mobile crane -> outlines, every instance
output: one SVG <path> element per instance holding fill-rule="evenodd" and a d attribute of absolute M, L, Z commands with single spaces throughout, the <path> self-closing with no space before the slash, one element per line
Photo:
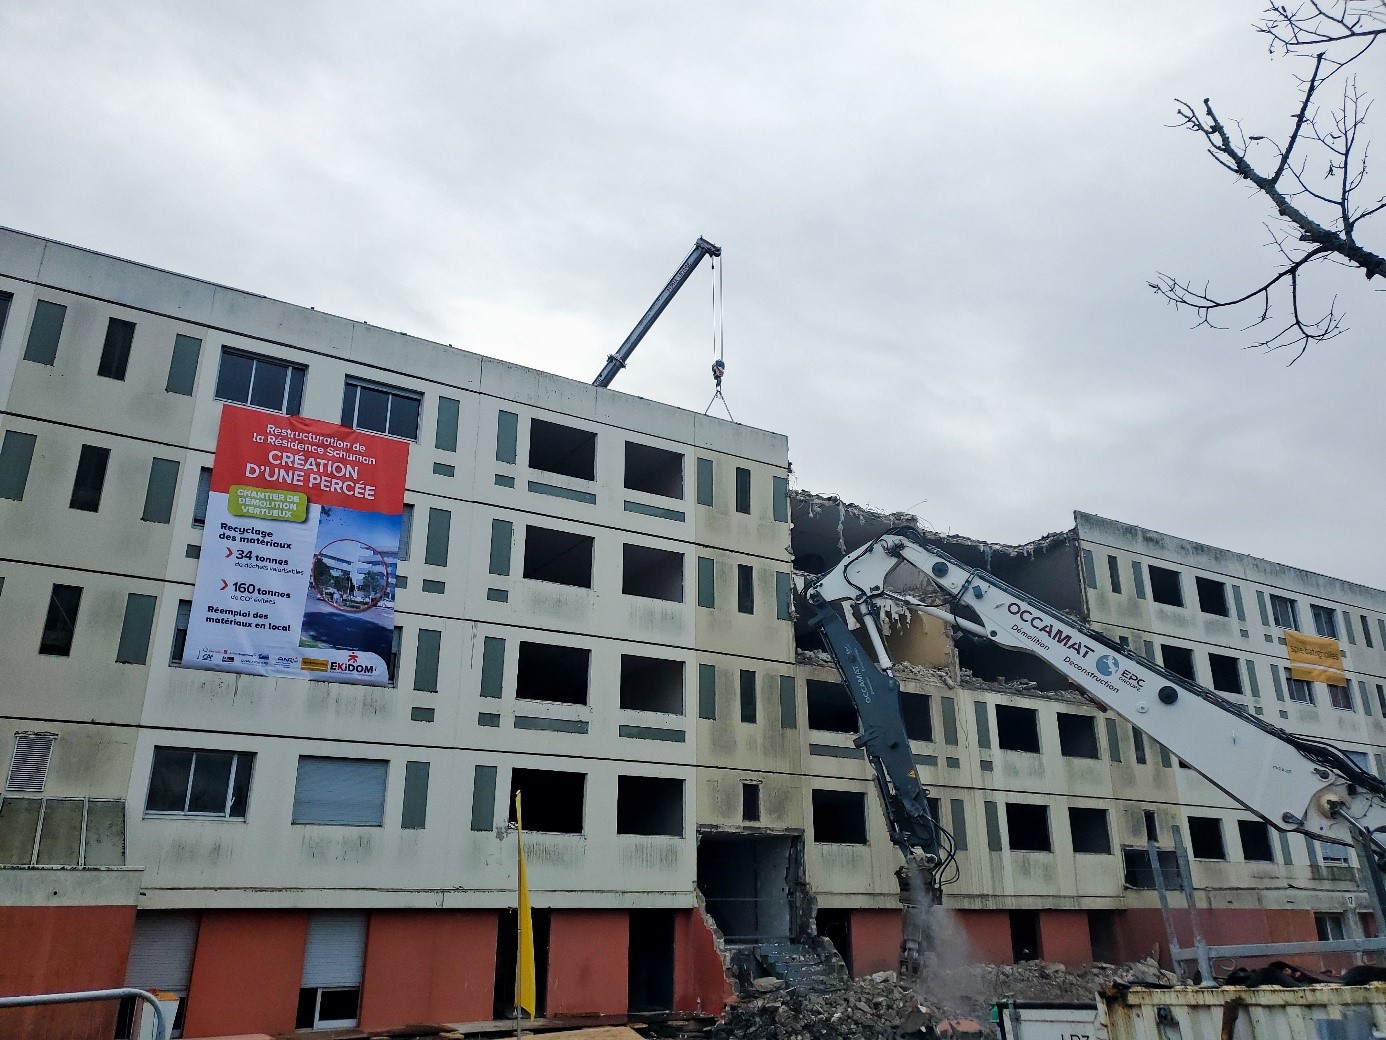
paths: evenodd
<path fill-rule="evenodd" d="M 937 899 L 953 865 L 952 837 L 932 815 L 912 757 L 900 710 L 900 688 L 883 638 L 882 608 L 903 607 L 938 618 L 966 633 L 1039 657 L 1100 705 L 1129 720 L 1242 805 L 1281 831 L 1296 831 L 1322 841 L 1356 846 L 1381 898 L 1381 862 L 1386 859 L 1386 784 L 1331 744 L 1280 729 L 1222 696 L 1147 660 L 980 569 L 970 569 L 928 543 L 913 528 L 896 528 L 867 543 L 803 587 L 811 612 L 808 623 L 819 633 L 843 680 L 861 721 L 857 741 L 871 764 L 892 840 L 907 861 L 899 873 L 907 919 L 901 953 L 901 977 L 916 978 L 921 967 L 921 934 L 926 906 Z M 887 587 L 888 578 L 903 564 L 924 578 L 925 598 Z M 853 630 L 865 632 L 865 647 Z"/>

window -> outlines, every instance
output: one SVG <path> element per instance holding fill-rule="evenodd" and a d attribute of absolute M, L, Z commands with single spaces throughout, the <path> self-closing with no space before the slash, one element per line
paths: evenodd
<path fill-rule="evenodd" d="M 622 775 L 617 778 L 616 830 L 618 834 L 656 836 L 682 837 L 685 829 L 684 815 L 684 780 L 676 778 Z"/>
<path fill-rule="evenodd" d="M 715 608 L 715 568 L 714 561 L 710 558 L 698 557 L 697 564 L 697 602 L 699 607 L 708 608 Z"/>
<path fill-rule="evenodd" d="M 1196 577 L 1194 582 L 1201 612 L 1225 617 L 1229 616 L 1229 612 L 1227 596 L 1227 588 L 1224 583 L 1203 577 Z"/>
<path fill-rule="evenodd" d="M 597 433 L 536 418 L 531 420 L 528 464 L 530 468 L 586 481 L 595 480 L 595 468 Z"/>
<path fill-rule="evenodd" d="M 1328 942 L 1345 940 L 1346 936 L 1344 918 L 1343 914 L 1314 912 L 1314 919 L 1318 941 Z"/>
<path fill-rule="evenodd" d="M 199 471 L 192 521 L 191 526 L 199 529 L 205 527 L 210 491 L 212 472 L 211 468 L 203 467 Z"/>
<path fill-rule="evenodd" d="M 456 399 L 439 396 L 438 401 L 435 434 L 435 449 L 454 453 L 457 449 L 457 441 L 460 406 L 460 402 Z"/>
<path fill-rule="evenodd" d="M 178 479 L 179 463 L 174 460 L 156 458 L 151 459 L 151 465 L 141 519 L 147 522 L 168 524 L 171 520 Z"/>
<path fill-rule="evenodd" d="M 354 1028 L 358 1022 L 361 984 L 363 979 L 368 916 L 363 912 L 343 911 L 321 911 L 310 914 L 303 960 L 302 980 L 295 1025 L 297 1029 Z"/>
<path fill-rule="evenodd" d="M 1216 691 L 1237 694 L 1243 694 L 1239 662 L 1237 658 L 1210 652 L 1208 656 L 1213 689 Z"/>
<path fill-rule="evenodd" d="M 82 445 L 80 452 L 69 505 L 73 509 L 92 512 L 98 512 L 110 454 L 110 449 L 89 445 Z"/>
<path fill-rule="evenodd" d="M 1009 846 L 1012 851 L 1052 852 L 1048 807 L 1042 804 L 1007 803 L 1005 807 L 1007 831 Z"/>
<path fill-rule="evenodd" d="M 754 570 L 752 565 L 737 564 L 737 581 L 738 611 L 745 614 L 754 614 Z"/>
<path fill-rule="evenodd" d="M 1193 857 L 1198 859 L 1227 860 L 1221 820 L 1217 818 L 1189 816 L 1188 823 L 1190 846 Z"/>
<path fill-rule="evenodd" d="M 627 441 L 625 445 L 625 470 L 624 485 L 627 489 L 654 496 L 676 499 L 682 499 L 684 495 L 683 455 L 663 448 Z"/>
<path fill-rule="evenodd" d="M 740 718 L 743 723 L 753 724 L 757 722 L 757 704 L 756 673 L 752 670 L 742 670 L 739 673 Z"/>
<path fill-rule="evenodd" d="M 1134 753 L 1136 764 L 1147 764 L 1147 756 L 1144 733 L 1133 726 L 1131 727 L 1132 734 Z"/>
<path fill-rule="evenodd" d="M 1265 822 L 1257 820 L 1238 820 L 1239 836 L 1244 860 L 1251 862 L 1274 862 L 1269 826 Z"/>
<path fill-rule="evenodd" d="M 1311 613 L 1316 634 L 1320 636 L 1335 639 L 1339 638 L 1337 622 L 1337 613 L 1335 609 L 1311 603 Z"/>
<path fill-rule="evenodd" d="M 12 294 L 8 292 L 0 291 L 0 337 L 2 337 L 10 308 L 13 298 Z"/>
<path fill-rule="evenodd" d="M 791 575 L 787 572 L 776 571 L 775 575 L 776 591 L 776 620 L 791 620 L 792 594 Z"/>
<path fill-rule="evenodd" d="M 16 732 L 10 766 L 5 791 L 33 794 L 42 793 L 45 783 L 53 746 L 57 735 L 49 732 Z"/>
<path fill-rule="evenodd" d="M 1366 615 L 1359 615 L 1360 619 L 1361 629 L 1364 641 L 1368 648 L 1373 648 L 1374 644 L 1368 619 Z"/>
<path fill-rule="evenodd" d="M 590 649 L 526 641 L 519 643 L 515 695 L 516 699 L 583 705 L 589 703 Z"/>
<path fill-rule="evenodd" d="M 397 558 L 399 562 L 407 562 L 410 558 L 415 509 L 413 504 L 405 503 L 402 508 L 399 546 Z M 206 471 L 210 476 L 210 471 Z"/>
<path fill-rule="evenodd" d="M 109 319 L 97 372 L 98 376 L 122 381 L 126 378 L 136 325 L 132 322 L 116 318 Z"/>
<path fill-rule="evenodd" d="M 621 659 L 619 703 L 622 709 L 655 712 L 682 716 L 684 710 L 684 683 L 685 667 L 682 661 L 622 654 Z"/>
<path fill-rule="evenodd" d="M 1061 756 L 1094 759 L 1100 757 L 1095 721 L 1091 716 L 1060 712 L 1057 716 Z"/>
<path fill-rule="evenodd" d="M 1159 827 L 1157 814 L 1152 810 L 1143 810 L 1143 821 L 1146 841 L 1159 843 Z"/>
<path fill-rule="evenodd" d="M 714 506 L 714 465 L 713 460 L 699 457 L 697 461 L 696 476 L 696 500 L 699 505 Z"/>
<path fill-rule="evenodd" d="M 1164 667 L 1175 674 L 1192 681 L 1196 681 L 1193 653 L 1189 648 L 1161 644 L 1161 659 Z"/>
<path fill-rule="evenodd" d="M 289 415 L 298 415 L 301 410 L 303 387 L 306 368 L 286 362 L 232 349 L 223 346 L 214 397 L 219 400 L 270 410 Z"/>
<path fill-rule="evenodd" d="M 759 822 L 761 818 L 761 786 L 759 782 L 751 782 L 743 781 L 741 785 L 742 799 L 742 816 L 743 822 Z"/>
<path fill-rule="evenodd" d="M 594 539 L 590 536 L 527 525 L 525 535 L 525 551 L 523 576 L 530 579 L 591 589 Z"/>
<path fill-rule="evenodd" d="M 1315 701 L 1313 686 L 1313 682 L 1292 677 L 1290 668 L 1286 667 L 1284 673 L 1287 686 L 1289 699 L 1296 702 L 1314 705 Z"/>
<path fill-rule="evenodd" d="M 36 442 L 36 436 L 13 430 L 6 430 L 0 443 L 0 498 L 22 502 L 24 496 Z"/>
<path fill-rule="evenodd" d="M 699 718 L 711 720 L 716 719 L 716 670 L 714 665 L 708 664 L 698 664 L 698 676 Z"/>
<path fill-rule="evenodd" d="M 181 665 L 184 653 L 189 626 L 192 606 L 191 601 L 185 601 L 178 602 L 175 624 L 175 631 L 170 653 L 170 665 Z"/>
<path fill-rule="evenodd" d="M 450 545 L 451 511 L 430 507 L 428 511 L 425 537 L 424 564 L 431 566 L 446 567 L 449 559 Z"/>
<path fill-rule="evenodd" d="M 202 340 L 182 334 L 176 334 L 165 388 L 166 392 L 187 396 L 192 396 L 194 392 Z"/>
<path fill-rule="evenodd" d="M 848 791 L 822 790 L 814 789 L 811 793 L 813 839 L 816 843 L 867 844 L 866 798 L 863 793 Z"/>
<path fill-rule="evenodd" d="M 1346 685 L 1328 685 L 1328 695 L 1331 706 L 1340 710 L 1351 711 L 1355 710 L 1351 693 L 1350 687 Z"/>
<path fill-rule="evenodd" d="M 684 554 L 668 550 L 625 543 L 623 550 L 622 593 L 628 595 L 680 603 L 684 602 Z"/>
<path fill-rule="evenodd" d="M 1382 684 L 1375 684 L 1378 706 L 1383 717 L 1386 718 L 1386 687 Z"/>
<path fill-rule="evenodd" d="M 401 821 L 401 830 L 425 829 L 426 821 L 430 763 L 425 761 L 407 761 L 405 767 L 405 774 Z"/>
<path fill-rule="evenodd" d="M 584 831 L 584 803 L 586 773 L 537 769 L 515 768 L 512 772 L 509 805 L 509 821 L 515 823 L 515 794 L 528 795 L 522 799 L 525 829 L 537 832 L 579 834 Z"/>
<path fill-rule="evenodd" d="M 497 414 L 496 461 L 508 464 L 514 464 L 517 459 L 518 423 L 519 418 L 517 413 L 501 410 Z"/>
<path fill-rule="evenodd" d="M 253 753 L 216 750 L 155 747 L 145 810 L 148 815 L 177 815 L 245 819 L 254 757 Z"/>
<path fill-rule="evenodd" d="M 794 676 L 780 675 L 779 681 L 780 719 L 781 728 L 790 729 L 797 727 L 797 701 Z"/>
<path fill-rule="evenodd" d="M 738 513 L 751 514 L 751 474 L 749 469 L 738 466 L 735 470 L 735 509 Z"/>
<path fill-rule="evenodd" d="M 1151 598 L 1157 603 L 1180 607 L 1185 605 L 1180 572 L 1151 564 L 1148 567 Z"/>
<path fill-rule="evenodd" d="M 423 395 L 416 392 L 348 377 L 345 382 L 341 424 L 417 442 Z"/>
<path fill-rule="evenodd" d="M 789 522 L 789 495 L 788 478 L 775 475 L 772 479 L 772 519 L 776 522 Z"/>
<path fill-rule="evenodd" d="M 1119 561 L 1114 555 L 1107 555 L 1107 559 L 1109 583 L 1111 591 L 1115 594 L 1120 594 L 1122 590 Z"/>
<path fill-rule="evenodd" d="M 1107 811 L 1102 809 L 1074 807 L 1069 807 L 1068 812 L 1073 852 L 1085 854 L 1111 854 L 1111 845 Z"/>
<path fill-rule="evenodd" d="M 298 761 L 291 823 L 299 824 L 383 827 L 388 761 L 301 756 Z"/>
<path fill-rule="evenodd" d="M 116 658 L 116 662 L 143 665 L 147 663 L 149 646 L 157 603 L 156 597 L 132 593 L 127 595 L 126 604 Z"/>
<path fill-rule="evenodd" d="M 932 725 L 931 696 L 923 694 L 917 694 L 902 690 L 900 694 L 900 702 L 902 717 L 908 739 L 916 741 L 930 741 L 934 739 Z"/>
<path fill-rule="evenodd" d="M 1297 602 L 1291 599 L 1272 594 L 1269 596 L 1272 618 L 1275 626 L 1284 629 L 1299 630 L 1299 624 Z"/>
<path fill-rule="evenodd" d="M 55 363 L 60 338 L 66 314 L 65 306 L 40 299 L 36 304 L 23 359 L 50 366 Z"/>
<path fill-rule="evenodd" d="M 828 732 L 851 734 L 859 732 L 860 723 L 855 707 L 844 685 L 840 682 L 809 679 L 806 683 L 807 721 L 809 729 Z"/>
<path fill-rule="evenodd" d="M 1040 750 L 1038 722 L 1038 711 L 1034 709 L 1002 705 L 997 705 L 995 709 L 997 738 L 997 747 L 1002 750 L 1019 751 L 1038 754 Z"/>
<path fill-rule="evenodd" d="M 442 635 L 441 631 L 420 628 L 417 633 L 413 683 L 413 690 L 421 692 L 437 692 Z"/>
<path fill-rule="evenodd" d="M 70 656 L 83 588 L 55 583 L 51 591 L 39 649 L 40 654 L 55 656 Z"/>

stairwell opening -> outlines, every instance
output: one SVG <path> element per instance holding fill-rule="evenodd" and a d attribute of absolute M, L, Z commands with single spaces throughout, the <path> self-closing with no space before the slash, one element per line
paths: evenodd
<path fill-rule="evenodd" d="M 773 939 L 800 938 L 809 933 L 802 906 L 805 891 L 802 838 L 797 835 L 713 832 L 700 833 L 697 854 L 697 883 L 707 910 L 728 945 L 746 945 Z"/>

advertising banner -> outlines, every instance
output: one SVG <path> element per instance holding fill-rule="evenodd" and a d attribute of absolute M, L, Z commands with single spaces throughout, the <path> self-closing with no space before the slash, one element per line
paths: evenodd
<path fill-rule="evenodd" d="M 224 404 L 208 500 L 203 542 L 183 660 L 185 667 L 374 685 L 387 685 L 394 626 L 394 603 L 408 443 L 322 421 Z"/>
<path fill-rule="evenodd" d="M 1343 669 L 1341 647 L 1337 640 L 1327 637 L 1313 636 L 1286 629 L 1284 633 L 1291 674 L 1293 678 L 1312 682 L 1316 681 L 1335 686 L 1344 686 L 1347 681 Z"/>

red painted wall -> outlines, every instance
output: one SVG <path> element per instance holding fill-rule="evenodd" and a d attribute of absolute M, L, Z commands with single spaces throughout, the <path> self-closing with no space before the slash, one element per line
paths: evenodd
<path fill-rule="evenodd" d="M 854 976 L 861 977 L 881 971 L 895 971 L 898 967 L 903 918 L 902 910 L 856 909 L 851 912 L 851 956 Z"/>
<path fill-rule="evenodd" d="M 371 912 L 367 940 L 360 1024 L 361 1029 L 382 1029 L 410 1024 L 476 1021 L 491 1019 L 497 935 L 497 912 L 486 910 L 385 910 Z"/>
<path fill-rule="evenodd" d="M 1200 911 L 1200 917 L 1205 939 L 1210 945 L 1244 943 L 1311 941 L 1317 938 L 1312 911 L 1222 908 Z M 1117 913 L 1116 925 L 1119 947 L 1123 959 L 1136 960 L 1149 956 L 1153 947 L 1158 946 L 1160 963 L 1167 968 L 1171 968 L 1166 930 L 1159 909 L 1132 909 Z M 1351 955 L 1297 955 L 1290 958 L 1244 958 L 1237 963 L 1249 966 L 1263 965 L 1274 959 L 1286 959 L 1311 971 L 1333 968 L 1339 971 L 1352 963 Z M 1171 911 L 1180 945 L 1191 946 L 1193 941 L 1188 911 L 1182 908 Z"/>
<path fill-rule="evenodd" d="M 1071 910 L 1048 910 L 1039 912 L 1040 952 L 1044 960 L 1058 962 L 1071 966 L 1086 965 L 1092 962 L 1091 942 L 1086 912 Z"/>
<path fill-rule="evenodd" d="M 957 924 L 967 939 L 973 958 L 980 963 L 1009 964 L 1013 962 L 1009 913 L 1005 911 L 979 910 L 960 910 L 955 912 Z"/>
<path fill-rule="evenodd" d="M 570 910 L 554 909 L 551 918 L 548 965 L 547 1009 L 547 1016 L 624 1015 L 628 1008 L 628 972 L 629 916 L 626 910 Z"/>
<path fill-rule="evenodd" d="M 193 967 L 184 1034 L 187 1038 L 261 1032 L 288 1032 L 294 1029 L 308 927 L 307 912 L 268 910 L 222 911 L 209 910 L 202 913 Z"/>
<path fill-rule="evenodd" d="M 0 909 L 0 995 L 24 995 L 122 986 L 133 929 L 135 906 L 100 906 L 17 906 Z M 0 1037 L 21 1037 L 27 1040 L 109 1040 L 115 1030 L 116 1002 L 101 1002 L 52 1007 L 0 1010 Z"/>
<path fill-rule="evenodd" d="M 726 976 L 725 969 L 717 950 L 715 938 L 700 910 L 696 908 L 675 914 L 674 1010 L 689 1012 L 700 1011 L 719 1016 L 725 1006 L 735 1001 L 734 989 Z"/>

